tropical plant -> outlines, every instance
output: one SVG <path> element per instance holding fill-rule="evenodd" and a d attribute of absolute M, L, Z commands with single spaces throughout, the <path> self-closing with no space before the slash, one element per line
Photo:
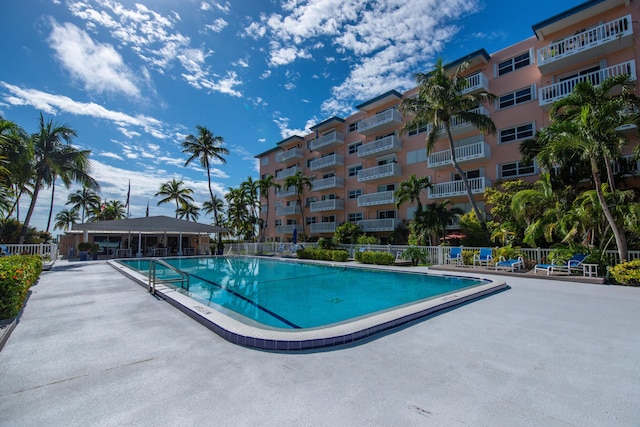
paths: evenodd
<path fill-rule="evenodd" d="M 247 179 L 240 184 L 240 190 L 244 193 L 244 197 L 246 202 L 246 207 L 249 211 L 250 223 L 258 225 L 260 230 L 262 230 L 262 223 L 259 215 L 260 209 L 259 186 L 259 182 L 253 180 L 250 175 Z M 251 234 L 255 237 L 255 232 Z"/>
<path fill-rule="evenodd" d="M 349 222 L 345 222 L 336 228 L 333 238 L 336 244 L 355 244 L 362 233 L 358 224 L 353 223 Z"/>
<path fill-rule="evenodd" d="M 247 207 L 247 201 L 245 192 L 239 188 L 229 188 L 225 196 L 227 203 L 227 228 L 236 236 L 249 240 L 253 237 L 255 230 L 255 223 L 252 219 L 250 211 Z"/>
<path fill-rule="evenodd" d="M 429 177 L 422 177 L 418 178 L 414 173 L 406 180 L 401 182 L 398 189 L 394 193 L 395 204 L 397 209 L 399 209 L 401 205 L 408 202 L 411 203 L 417 203 L 417 211 L 422 211 L 422 204 L 420 197 L 422 191 L 432 187 Z"/>
<path fill-rule="evenodd" d="M 402 257 L 405 259 L 411 259 L 413 265 L 416 266 L 420 263 L 425 264 L 429 262 L 429 254 L 426 249 L 415 246 L 410 246 L 402 252 Z"/>
<path fill-rule="evenodd" d="M 174 177 L 172 180 L 162 184 L 159 191 L 154 196 L 164 196 L 161 200 L 157 202 L 157 206 L 175 201 L 176 207 L 176 219 L 178 216 L 180 206 L 194 202 L 194 198 L 190 195 L 193 194 L 193 190 L 189 188 L 185 188 L 183 180 L 178 180 Z"/>
<path fill-rule="evenodd" d="M 456 152 L 456 148 L 451 131 L 451 120 L 455 118 L 468 122 L 483 132 L 494 134 L 496 130 L 495 126 L 491 118 L 475 111 L 484 102 L 492 102 L 496 96 L 484 90 L 464 93 L 469 83 L 461 74 L 470 66 L 465 62 L 460 65 L 452 72 L 446 68 L 440 57 L 431 72 L 415 74 L 418 85 L 416 96 L 405 98 L 400 105 L 399 110 L 404 114 L 408 114 L 412 118 L 403 125 L 403 132 L 407 132 L 426 125 L 431 125 L 426 140 L 427 155 L 431 153 L 440 134 L 444 132 L 448 138 L 451 161 L 454 168 L 462 181 L 470 203 L 483 230 L 487 230 L 484 217 L 481 213 L 475 200 L 465 172 L 458 163 Z"/>
<path fill-rule="evenodd" d="M 296 192 L 297 198 L 297 203 L 300 209 L 302 220 L 301 224 L 302 230 L 301 230 L 304 235 L 304 228 L 305 222 L 304 211 L 302 203 L 302 196 L 305 190 L 311 190 L 312 186 L 310 178 L 302 174 L 302 172 L 298 171 L 293 175 L 285 178 L 284 182 L 282 186 L 285 190 L 290 188 L 294 188 Z"/>
<path fill-rule="evenodd" d="M 270 189 L 275 188 L 276 190 L 280 188 L 280 184 L 276 182 L 272 175 L 268 174 L 263 178 L 258 181 L 258 187 L 260 194 L 260 196 L 265 198 L 266 202 L 266 212 L 265 225 L 262 229 L 261 241 L 265 240 L 264 239 L 264 228 L 268 227 L 269 211 L 270 206 L 269 197 Z"/>
<path fill-rule="evenodd" d="M 221 199 L 214 195 L 212 200 L 208 200 L 203 203 L 202 211 L 206 214 L 213 214 L 214 220 L 214 225 L 221 226 L 222 222 L 221 219 L 224 213 L 224 203 Z"/>
<path fill-rule="evenodd" d="M 63 209 L 56 214 L 55 218 L 54 229 L 60 229 L 64 231 L 68 231 L 72 226 L 72 225 L 77 223 L 79 219 L 78 212 L 74 209 Z"/>
<path fill-rule="evenodd" d="M 78 190 L 74 193 L 68 195 L 67 205 L 71 205 L 71 209 L 77 211 L 81 211 L 81 222 L 85 223 L 86 213 L 93 212 L 100 207 L 101 199 L 99 195 L 93 190 L 87 187 L 84 187 L 80 190 Z"/>
<path fill-rule="evenodd" d="M 116 200 L 106 201 L 91 213 L 91 220 L 95 222 L 100 221 L 115 220 L 126 219 L 126 205 L 120 201 Z"/>
<path fill-rule="evenodd" d="M 196 222 L 199 216 L 200 209 L 196 205 L 189 203 L 181 205 L 177 212 L 179 219 L 183 219 L 190 220 Z"/>

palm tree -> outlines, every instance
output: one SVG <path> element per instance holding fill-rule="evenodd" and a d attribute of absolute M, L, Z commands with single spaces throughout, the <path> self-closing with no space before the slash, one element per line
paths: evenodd
<path fill-rule="evenodd" d="M 23 194 L 31 195 L 30 183 L 32 176 L 32 161 L 34 154 L 32 140 L 28 134 L 20 127 L 11 122 L 7 122 L 2 125 L 2 130 L 0 137 L 3 141 L 0 145 L 2 152 L 1 156 L 6 158 L 6 166 L 8 170 L 8 175 L 2 176 L 2 181 L 5 186 L 10 189 L 13 194 L 13 205 L 5 212 L 5 218 L 9 218 L 15 210 L 16 214 L 16 219 L 19 219 L 19 202 Z"/>
<path fill-rule="evenodd" d="M 97 221 L 118 220 L 126 218 L 126 206 L 123 202 L 116 200 L 107 201 L 103 202 L 97 209 L 97 210 L 93 212 L 92 219 L 93 221 Z"/>
<path fill-rule="evenodd" d="M 66 204 L 71 206 L 73 210 L 77 211 L 81 210 L 81 222 L 85 223 L 85 216 L 87 212 L 91 212 L 100 207 L 101 200 L 100 196 L 90 188 L 84 187 L 80 190 L 78 190 L 74 193 L 68 195 L 68 200 Z"/>
<path fill-rule="evenodd" d="M 202 209 L 205 214 L 213 214 L 214 218 L 214 225 L 221 226 L 222 222 L 221 219 L 224 212 L 224 204 L 222 200 L 215 195 L 214 195 L 212 200 L 208 200 L 204 202 Z"/>
<path fill-rule="evenodd" d="M 258 187 L 260 194 L 260 196 L 266 198 L 266 212 L 265 225 L 262 229 L 261 241 L 265 240 L 264 239 L 264 228 L 268 227 L 269 211 L 270 206 L 269 199 L 270 188 L 275 188 L 276 190 L 280 188 L 280 184 L 276 182 L 272 175 L 268 174 L 263 178 L 258 181 Z"/>
<path fill-rule="evenodd" d="M 261 225 L 259 213 L 260 207 L 259 188 L 258 181 L 254 181 L 250 175 L 245 181 L 241 183 L 240 188 L 245 194 L 246 203 L 250 213 L 250 219 L 253 224 L 257 224 Z M 262 228 L 260 226 L 260 231 Z"/>
<path fill-rule="evenodd" d="M 162 184 L 159 191 L 154 196 L 164 196 L 161 200 L 157 202 L 157 206 L 174 201 L 176 204 L 176 218 L 178 218 L 178 212 L 180 208 L 180 205 L 188 204 L 195 201 L 192 196 L 193 190 L 189 188 L 183 188 L 184 184 L 183 180 L 178 180 L 174 178 L 172 180 Z"/>
<path fill-rule="evenodd" d="M 227 226 L 235 236 L 244 238 L 248 240 L 251 237 L 254 230 L 254 224 L 251 219 L 251 215 L 249 210 L 247 207 L 246 193 L 239 188 L 229 188 L 228 192 L 224 195 L 227 202 Z"/>
<path fill-rule="evenodd" d="M 301 228 L 302 230 L 302 234 L 304 234 L 304 221 L 305 223 L 304 210 L 302 204 L 302 196 L 305 189 L 309 190 L 313 187 L 311 181 L 308 176 L 303 175 L 301 171 L 297 171 L 294 175 L 285 178 L 284 182 L 282 186 L 285 190 L 292 187 L 295 189 L 297 196 L 297 202 L 300 209 L 302 220 Z"/>
<path fill-rule="evenodd" d="M 623 125 L 631 123 L 637 118 L 631 111 L 636 111 L 640 104 L 640 99 L 632 93 L 633 87 L 627 74 L 606 78 L 599 86 L 594 86 L 589 82 L 579 82 L 570 95 L 554 103 L 550 111 L 550 125 L 537 134 L 542 146 L 538 156 L 544 159 L 560 159 L 568 153 L 573 153 L 590 165 L 593 183 L 601 208 L 614 236 L 621 261 L 628 258 L 627 242 L 623 230 L 619 227 L 607 202 L 602 187 L 601 167 L 604 165 L 609 185 L 613 191 L 615 186 L 612 170 L 612 161 L 618 158 L 623 147 L 629 143 L 627 137 L 619 128 Z M 613 90 L 620 92 L 616 95 L 612 95 Z"/>
<path fill-rule="evenodd" d="M 79 182 L 91 187 L 97 187 L 97 183 L 88 174 L 89 166 L 88 151 L 79 151 L 68 145 L 64 146 L 63 141 L 69 144 L 77 134 L 74 130 L 66 125 L 55 124 L 50 119 L 46 124 L 43 117 L 40 113 L 39 131 L 32 136 L 34 150 L 33 169 L 33 191 L 28 211 L 24 221 L 19 242 L 23 243 L 28 230 L 31 217 L 34 211 L 40 189 L 45 184 L 52 185 L 57 174 L 63 171 L 68 179 Z"/>
<path fill-rule="evenodd" d="M 60 229 L 66 232 L 70 229 L 72 225 L 78 222 L 79 218 L 77 210 L 73 209 L 63 209 L 56 214 L 55 219 L 56 221 L 54 225 L 54 229 Z"/>
<path fill-rule="evenodd" d="M 401 182 L 398 189 L 394 193 L 396 208 L 399 209 L 401 205 L 408 202 L 411 203 L 417 202 L 417 211 L 422 211 L 422 204 L 420 199 L 420 195 L 423 190 L 431 188 L 430 177 L 422 177 L 418 178 L 414 173 L 406 180 Z"/>
<path fill-rule="evenodd" d="M 470 123 L 481 131 L 494 134 L 496 130 L 495 125 L 489 117 L 473 111 L 483 102 L 492 102 L 496 96 L 484 90 L 472 93 L 462 93 L 469 86 L 467 81 L 461 74 L 470 66 L 466 62 L 462 64 L 451 74 L 444 65 L 442 59 L 438 59 L 431 73 L 419 73 L 415 75 L 418 85 L 417 95 L 403 100 L 399 108 L 403 114 L 409 114 L 413 117 L 403 126 L 403 133 L 428 124 L 430 128 L 426 141 L 427 154 L 430 154 L 441 132 L 444 131 L 448 139 L 451 161 L 454 168 L 462 181 L 471 205 L 484 231 L 488 229 L 474 198 L 465 173 L 458 163 L 451 128 L 451 120 L 455 117 Z"/>
<path fill-rule="evenodd" d="M 208 181 L 208 186 L 212 202 L 214 197 L 211 185 L 211 163 L 214 162 L 225 164 L 226 160 L 223 155 L 229 155 L 229 150 L 223 147 L 224 139 L 219 136 L 214 136 L 210 130 L 197 124 L 196 129 L 199 135 L 195 136 L 190 133 L 182 143 L 183 153 L 188 153 L 192 155 L 185 161 L 185 166 L 196 159 L 199 159 L 201 166 L 206 169 Z"/>
<path fill-rule="evenodd" d="M 178 218 L 182 219 L 186 219 L 187 221 L 191 220 L 196 222 L 199 216 L 199 209 L 196 205 L 189 203 L 183 205 L 177 210 Z"/>

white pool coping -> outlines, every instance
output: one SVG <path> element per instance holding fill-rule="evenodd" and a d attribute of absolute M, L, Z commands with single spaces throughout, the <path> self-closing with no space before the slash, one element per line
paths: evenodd
<path fill-rule="evenodd" d="M 162 296 L 167 301 L 229 341 L 244 346 L 277 351 L 300 351 L 347 344 L 366 338 L 430 315 L 506 289 L 508 285 L 503 281 L 467 277 L 476 280 L 486 280 L 488 283 L 460 290 L 441 296 L 401 306 L 325 327 L 298 329 L 281 329 L 239 320 L 243 316 L 226 309 L 217 310 L 195 300 L 171 287 L 159 284 L 156 287 L 156 293 Z M 148 289 L 148 277 L 124 266 L 116 261 L 108 261 L 111 266 Z M 450 277 L 466 277 L 457 275 L 427 272 L 407 271 L 401 268 L 386 268 L 375 265 L 376 269 L 412 274 L 425 274 Z M 326 262 L 312 262 L 320 264 L 349 268 L 373 268 L 369 265 Z M 286 259 L 293 262 L 304 262 L 296 259 Z"/>

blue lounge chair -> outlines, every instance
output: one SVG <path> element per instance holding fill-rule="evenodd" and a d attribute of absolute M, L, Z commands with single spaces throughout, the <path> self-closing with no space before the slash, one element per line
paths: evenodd
<path fill-rule="evenodd" d="M 492 248 L 481 248 L 479 254 L 475 254 L 473 260 L 474 268 L 477 263 L 480 267 L 484 265 L 488 267 L 494 263 L 492 252 Z"/>
<path fill-rule="evenodd" d="M 576 254 L 564 264 L 557 263 L 553 259 L 551 264 L 538 264 L 534 266 L 534 274 L 536 274 L 538 270 L 542 270 L 546 271 L 546 274 L 549 275 L 554 272 L 560 272 L 567 273 L 569 276 L 573 270 L 581 271 L 583 267 L 582 265 L 584 261 L 589 255 L 583 254 Z"/>
<path fill-rule="evenodd" d="M 502 269 L 509 269 L 512 273 L 525 267 L 524 260 L 522 256 L 517 257 L 517 259 L 511 259 L 507 260 L 501 255 L 499 259 L 495 264 L 495 270 Z"/>
<path fill-rule="evenodd" d="M 450 250 L 449 254 L 445 256 L 445 262 L 446 264 L 450 264 L 455 263 L 457 266 L 464 265 L 464 262 L 462 256 L 462 247 L 452 247 Z"/>

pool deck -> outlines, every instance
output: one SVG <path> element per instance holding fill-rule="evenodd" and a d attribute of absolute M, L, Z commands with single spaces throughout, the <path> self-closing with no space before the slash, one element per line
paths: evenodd
<path fill-rule="evenodd" d="M 0 353 L 0 425 L 25 426 L 217 425 L 222 426 L 396 426 L 449 426 L 637 426 L 640 419 L 640 331 L 640 289 L 521 276 L 504 277 L 510 289 L 430 317 L 357 344 L 323 351 L 280 353 L 253 350 L 230 343 L 108 266 L 105 262 L 58 262 L 34 287 L 18 323 Z M 491 278 L 490 271 L 478 272 L 480 276 Z"/>

